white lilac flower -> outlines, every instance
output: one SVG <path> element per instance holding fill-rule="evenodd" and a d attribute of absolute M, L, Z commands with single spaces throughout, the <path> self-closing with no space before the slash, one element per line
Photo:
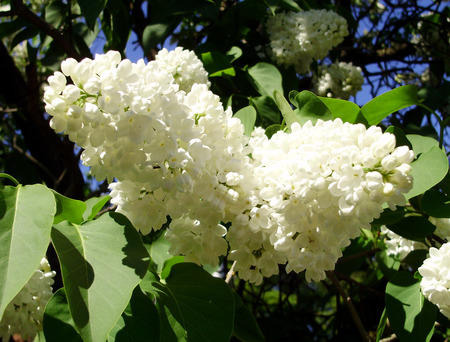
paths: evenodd
<path fill-rule="evenodd" d="M 335 63 L 328 66 L 319 66 L 318 75 L 314 77 L 314 85 L 317 95 L 342 99 L 347 100 L 352 96 L 355 96 L 357 92 L 361 90 L 364 82 L 364 78 L 360 67 L 355 67 L 352 63 L 338 62 L 340 63 Z"/>
<path fill-rule="evenodd" d="M 436 227 L 436 231 L 435 229 L 434 234 L 443 239 L 450 240 L 450 218 L 439 218 L 429 217 L 429 221 L 435 225 Z"/>
<path fill-rule="evenodd" d="M 180 89 L 189 92 L 193 84 L 197 83 L 200 84 L 207 84 L 209 87 L 208 74 L 204 68 L 202 63 L 198 58 L 193 51 L 186 50 L 178 46 L 175 50 L 169 52 L 167 49 L 163 48 L 155 57 L 155 59 L 161 68 L 172 75 L 175 81 L 180 87 Z"/>
<path fill-rule="evenodd" d="M 312 59 L 323 59 L 331 49 L 341 43 L 348 34 L 347 25 L 345 19 L 334 12 L 325 10 L 312 10 L 308 11 L 278 13 L 268 19 L 267 24 L 267 30 L 270 41 L 270 47 L 273 60 L 279 64 L 287 66 L 294 65 L 298 73 L 304 73 L 309 70 Z"/>
<path fill-rule="evenodd" d="M 395 137 L 391 134 L 382 132 L 380 128 L 372 127 L 367 129 L 362 125 L 354 125 L 337 120 L 324 122 L 319 119 L 314 127 L 310 122 L 303 125 L 293 124 L 290 133 L 280 131 L 268 139 L 257 132 L 250 142 L 255 170 L 255 177 L 258 181 L 256 194 L 258 199 L 256 207 L 247 211 L 232 223 L 227 236 L 231 248 L 230 259 L 237 262 L 235 268 L 243 279 L 260 282 L 263 278 L 256 273 L 266 276 L 278 273 L 271 265 L 272 259 L 281 264 L 287 263 L 285 270 L 297 272 L 306 271 L 306 279 L 317 281 L 324 279 L 326 270 L 331 270 L 340 256 L 342 248 L 350 244 L 350 240 L 360 234 L 360 228 L 368 228 L 371 221 L 383 211 L 383 203 L 387 203 L 391 209 L 406 203 L 403 194 L 412 187 L 409 164 L 413 158 L 413 152 L 406 147 L 395 148 Z"/>
<path fill-rule="evenodd" d="M 429 248 L 424 244 L 420 242 L 416 241 L 410 240 L 399 235 L 390 230 L 384 225 L 381 229 L 381 233 L 387 237 L 385 241 L 386 248 L 387 254 L 391 256 L 395 256 L 402 260 L 411 252 L 414 250 L 423 249 Z"/>
<path fill-rule="evenodd" d="M 425 260 L 422 266 L 418 270 L 422 277 L 423 277 L 420 284 L 422 292 L 426 298 L 437 306 L 442 314 L 449 318 L 450 318 L 450 242 L 447 242 L 438 249 L 434 247 L 430 248 L 429 253 L 429 258 Z"/>
<path fill-rule="evenodd" d="M 0 336 L 3 341 L 9 341 L 10 337 L 15 334 L 20 334 L 24 340 L 33 339 L 42 327 L 43 316 L 45 306 L 52 295 L 52 289 L 53 279 L 55 272 L 50 270 L 50 266 L 46 258 L 43 258 L 39 267 L 34 273 L 28 282 L 8 305 L 5 310 L 0 322 Z"/>

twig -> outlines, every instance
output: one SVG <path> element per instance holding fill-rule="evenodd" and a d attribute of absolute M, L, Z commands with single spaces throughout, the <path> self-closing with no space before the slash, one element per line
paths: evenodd
<path fill-rule="evenodd" d="M 60 45 L 67 55 L 76 59 L 80 60 L 84 57 L 78 53 L 68 39 L 66 39 L 62 33 L 55 27 L 44 20 L 33 12 L 24 4 L 22 0 L 14 0 L 14 5 L 11 11 L 7 12 L 8 16 L 16 15 L 23 18 L 29 22 L 34 26 L 43 32 L 51 37 Z"/>
<path fill-rule="evenodd" d="M 327 271 L 326 273 L 328 277 L 332 282 L 343 299 L 345 303 L 349 310 L 353 320 L 360 334 L 363 338 L 363 340 L 369 342 L 370 340 L 369 336 L 361 321 L 361 320 L 352 302 L 351 297 L 347 296 L 345 291 L 332 271 Z"/>
<path fill-rule="evenodd" d="M 230 284 L 231 280 L 235 273 L 234 270 L 235 266 L 237 261 L 234 261 L 231 267 L 226 276 L 225 281 L 228 284 Z"/>
<path fill-rule="evenodd" d="M 393 334 L 389 337 L 387 337 L 379 340 L 379 342 L 390 342 L 397 341 L 398 339 L 396 335 L 394 334 Z"/>

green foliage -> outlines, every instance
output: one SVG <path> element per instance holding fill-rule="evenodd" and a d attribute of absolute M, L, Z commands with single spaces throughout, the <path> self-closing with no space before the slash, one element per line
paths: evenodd
<path fill-rule="evenodd" d="M 430 340 L 433 333 L 435 318 L 436 320 L 436 307 L 425 299 L 420 291 L 420 282 L 407 272 L 399 272 L 391 279 L 386 288 L 386 310 L 391 326 L 400 340 L 421 342 Z"/>
<path fill-rule="evenodd" d="M 248 73 L 251 82 L 258 93 L 263 96 L 272 96 L 275 90 L 283 93 L 282 78 L 281 74 L 275 66 L 271 64 L 263 62 L 261 62 L 247 69 Z"/>
<path fill-rule="evenodd" d="M 243 108 L 233 115 L 238 118 L 239 118 L 244 126 L 244 131 L 245 135 L 250 136 L 254 129 L 254 127 L 256 119 L 256 111 L 253 106 L 249 106 Z"/>
<path fill-rule="evenodd" d="M 27 186 L 17 185 L 16 187 L 6 186 L 0 189 L 0 243 L 1 247 L 0 252 L 0 318 L 8 304 L 17 294 L 27 282 L 38 267 L 47 249 L 54 215 L 56 211 L 56 204 L 51 191 L 43 185 L 36 184 Z"/>

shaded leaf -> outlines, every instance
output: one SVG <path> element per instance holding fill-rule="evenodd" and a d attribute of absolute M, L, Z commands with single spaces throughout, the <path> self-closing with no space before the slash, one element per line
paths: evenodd
<path fill-rule="evenodd" d="M 47 342 L 57 342 L 61 341 L 61 336 L 64 336 L 64 342 L 83 342 L 80 336 L 77 332 L 69 308 L 64 287 L 53 293 L 53 295 L 46 305 L 43 320 L 43 329 L 45 338 Z"/>
<path fill-rule="evenodd" d="M 446 218 L 450 217 L 450 197 L 446 195 L 440 191 L 436 189 L 431 189 L 426 191 L 422 198 L 421 205 L 423 211 L 427 214 L 433 217 L 440 218 Z"/>
<path fill-rule="evenodd" d="M 143 47 L 145 55 L 148 52 L 157 45 L 164 42 L 169 32 L 170 25 L 166 23 L 154 23 L 156 24 L 147 25 L 143 31 L 142 42 Z"/>
<path fill-rule="evenodd" d="M 256 97 L 251 99 L 251 103 L 255 106 L 258 114 L 257 119 L 257 126 L 267 127 L 273 124 L 279 124 L 281 121 L 281 116 L 277 106 L 273 98 L 268 96 L 262 96 Z"/>
<path fill-rule="evenodd" d="M 237 337 L 239 340 L 247 342 L 256 342 L 265 341 L 265 339 L 252 312 L 246 307 L 244 305 L 240 296 L 234 292 L 233 293 L 235 310 L 233 335 Z"/>
<path fill-rule="evenodd" d="M 81 13 L 85 18 L 86 20 L 87 25 L 92 29 L 94 28 L 96 21 L 104 7 L 106 3 L 106 0 L 77 0 L 78 3 L 80 7 Z"/>
<path fill-rule="evenodd" d="M 189 263 L 180 263 L 173 266 L 165 284 L 154 279 L 152 283 L 153 288 L 152 292 L 156 296 L 160 314 L 166 312 L 168 321 L 173 330 L 168 340 L 173 341 L 173 335 L 177 335 L 179 341 L 183 335 L 186 340 L 198 342 L 207 341 L 228 342 L 232 334 L 234 317 L 234 303 L 232 294 L 227 284 L 221 279 L 215 278 L 196 264 Z"/>
<path fill-rule="evenodd" d="M 423 242 L 424 238 L 434 232 L 435 226 L 423 216 L 409 216 L 404 218 L 400 221 L 393 224 L 388 224 L 387 227 L 394 232 L 399 235 L 410 240 L 418 241 Z"/>
<path fill-rule="evenodd" d="M 134 290 L 129 304 L 119 319 L 108 334 L 108 342 L 140 342 L 144 341 L 153 342 L 160 342 L 160 322 L 158 312 L 152 300 L 145 295 L 138 285 Z"/>

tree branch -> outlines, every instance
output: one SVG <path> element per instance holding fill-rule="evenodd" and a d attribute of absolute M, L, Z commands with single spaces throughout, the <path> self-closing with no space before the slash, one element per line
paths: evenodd
<path fill-rule="evenodd" d="M 84 57 L 78 53 L 70 42 L 60 31 L 37 15 L 33 12 L 24 4 L 22 0 L 14 0 L 14 8 L 10 11 L 9 16 L 16 15 L 26 20 L 41 31 L 53 38 L 56 43 L 62 48 L 69 57 L 73 57 L 79 61 Z"/>
<path fill-rule="evenodd" d="M 347 296 L 345 291 L 332 271 L 327 271 L 326 273 L 328 277 L 332 282 L 343 299 L 345 303 L 349 310 L 353 320 L 358 330 L 364 341 L 370 342 L 369 335 L 364 327 L 351 299 L 351 297 Z"/>

